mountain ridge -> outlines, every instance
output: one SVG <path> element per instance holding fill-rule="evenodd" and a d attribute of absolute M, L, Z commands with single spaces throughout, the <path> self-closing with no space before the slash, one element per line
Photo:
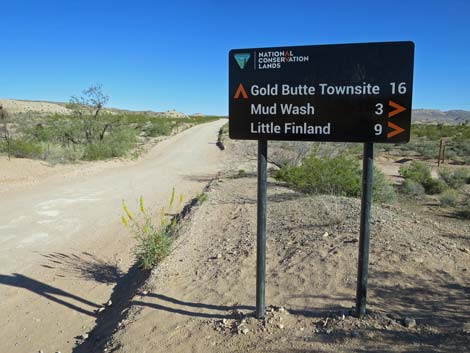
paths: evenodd
<path fill-rule="evenodd" d="M 65 107 L 67 103 L 61 102 L 34 100 L 15 99 L 0 98 L 0 103 L 6 111 L 13 114 L 30 113 L 36 113 L 41 115 L 56 114 L 70 114 L 70 110 Z M 421 108 L 412 110 L 412 123 L 433 123 L 456 124 L 464 124 L 470 122 L 470 111 L 456 109 L 444 111 L 436 109 L 431 109 Z M 158 112 L 150 110 L 142 110 L 136 111 L 132 110 L 108 107 L 103 110 L 116 114 L 122 113 L 131 114 L 140 114 L 155 117 L 178 117 L 182 118 L 190 116 L 201 116 L 205 114 L 198 113 L 189 115 L 175 110 L 170 110 L 163 112 Z"/>

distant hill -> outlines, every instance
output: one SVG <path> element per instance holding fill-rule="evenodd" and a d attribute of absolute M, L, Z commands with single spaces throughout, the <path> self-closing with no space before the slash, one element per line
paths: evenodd
<path fill-rule="evenodd" d="M 66 103 L 60 102 L 37 101 L 8 99 L 0 99 L 0 105 L 11 114 L 26 113 L 33 113 L 41 115 L 60 114 L 70 114 L 70 112 L 66 107 Z M 458 110 L 453 110 L 445 111 L 429 109 L 417 109 L 412 111 L 412 121 L 415 123 L 431 123 L 458 124 L 470 122 L 470 111 Z M 165 112 L 143 111 L 135 111 L 113 108 L 106 108 L 105 111 L 117 114 L 121 113 L 128 114 L 138 114 L 147 115 L 153 117 L 161 117 L 184 118 L 189 116 L 175 110 L 170 110 Z M 205 114 L 197 113 L 190 116 L 203 116 Z"/>
<path fill-rule="evenodd" d="M 17 114 L 26 113 L 30 112 L 42 115 L 59 114 L 69 114 L 70 112 L 65 106 L 65 104 L 61 103 L 42 101 L 15 100 L 13 99 L 0 99 L 0 105 L 10 114 Z"/>
<path fill-rule="evenodd" d="M 458 110 L 453 110 L 445 111 L 426 109 L 417 109 L 412 111 L 412 122 L 417 123 L 432 123 L 455 124 L 462 124 L 460 123 L 470 122 L 470 111 Z"/>
<path fill-rule="evenodd" d="M 30 113 L 37 114 L 42 116 L 54 114 L 69 114 L 72 112 L 66 107 L 66 103 L 60 102 L 37 101 L 9 99 L 0 99 L 0 104 L 9 114 L 19 114 Z M 143 111 L 135 111 L 113 108 L 105 108 L 104 111 L 116 114 L 122 113 L 125 114 L 141 114 L 153 117 L 185 118 L 189 116 L 175 110 L 170 110 L 165 112 Z"/>

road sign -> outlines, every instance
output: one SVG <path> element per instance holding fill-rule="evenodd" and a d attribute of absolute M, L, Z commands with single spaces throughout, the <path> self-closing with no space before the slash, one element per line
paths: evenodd
<path fill-rule="evenodd" d="M 229 54 L 229 135 L 235 139 L 251 139 L 358 142 L 404 143 L 409 141 L 412 103 L 414 42 L 384 42 L 372 43 L 244 49 L 231 50 Z"/>

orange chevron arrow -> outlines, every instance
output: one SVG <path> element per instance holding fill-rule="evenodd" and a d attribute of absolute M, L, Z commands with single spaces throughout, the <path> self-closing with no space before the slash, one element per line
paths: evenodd
<path fill-rule="evenodd" d="M 234 96 L 234 99 L 239 99 L 240 93 L 245 100 L 246 98 L 247 100 L 248 96 L 242 84 L 240 83 L 238 87 Z"/>
<path fill-rule="evenodd" d="M 406 130 L 397 125 L 391 122 L 388 122 L 388 127 L 393 129 L 393 131 L 392 131 L 387 134 L 387 138 L 390 138 L 399 134 L 405 131 Z"/>
<path fill-rule="evenodd" d="M 396 103 L 391 100 L 389 100 L 389 103 L 388 103 L 390 107 L 395 108 L 395 110 L 391 111 L 388 113 L 388 117 L 390 118 L 406 110 L 406 108 Z"/>

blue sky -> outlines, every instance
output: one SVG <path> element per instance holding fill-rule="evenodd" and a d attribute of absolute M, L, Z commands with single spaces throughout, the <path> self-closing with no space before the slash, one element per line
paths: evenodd
<path fill-rule="evenodd" d="M 136 110 L 149 109 L 159 111 L 174 109 L 188 113 L 228 114 L 227 86 L 228 78 L 227 56 L 229 50 L 235 48 L 380 41 L 413 40 L 416 46 L 413 108 L 470 109 L 470 0 L 429 1 L 297 1 L 293 0 L 277 1 L 181 1 L 177 0 L 157 1 L 82 0 L 78 1 L 53 0 L 31 1 L 22 0 L 8 1 L 1 2 L 0 71 L 0 97 L 5 98 L 64 101 L 94 83 L 102 83 L 105 92 L 111 96 L 110 106 Z"/>

